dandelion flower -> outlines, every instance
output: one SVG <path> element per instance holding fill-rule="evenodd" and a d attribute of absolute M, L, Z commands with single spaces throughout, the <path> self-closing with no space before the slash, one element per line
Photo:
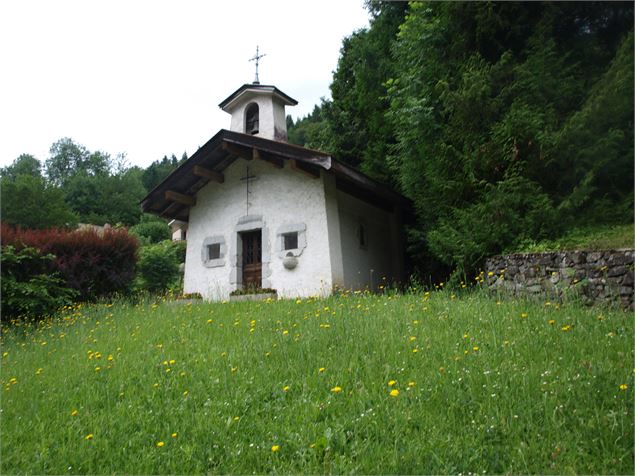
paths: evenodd
<path fill-rule="evenodd" d="M 172 365 L 176 364 L 175 363 L 175 361 L 176 360 L 173 359 L 169 360 L 169 364 Z"/>
<path fill-rule="evenodd" d="M 189 390 L 185 390 L 183 393 L 184 398 L 186 396 L 187 396 L 189 392 L 187 391 Z"/>
<path fill-rule="evenodd" d="M 390 391 L 390 396 L 395 397 L 397 397 L 399 394 L 399 390 L 395 389 L 394 389 Z"/>
<path fill-rule="evenodd" d="M 396 383 L 396 381 L 395 380 L 391 380 L 388 382 L 388 386 L 392 386 L 391 387 L 395 385 Z"/>
<path fill-rule="evenodd" d="M 331 389 L 332 394 L 333 393 L 340 393 L 342 390 L 342 388 L 338 386 L 336 386 Z"/>
<path fill-rule="evenodd" d="M 85 436 L 85 440 L 92 440 L 94 437 L 95 436 L 91 433 Z"/>
<path fill-rule="evenodd" d="M 551 325 L 555 325 L 556 321 L 552 319 L 548 321 L 548 324 Z"/>
<path fill-rule="evenodd" d="M 172 433 L 171 436 L 172 438 L 176 438 L 177 437 L 177 433 L 175 432 L 176 433 Z"/>
<path fill-rule="evenodd" d="M 156 446 L 159 447 L 159 448 L 164 446 L 166 444 L 162 441 L 160 441 L 156 443 Z"/>
<path fill-rule="evenodd" d="M 474 350 L 475 352 L 479 350 L 479 347 L 478 346 L 474 346 L 473 348 L 473 352 Z"/>
<path fill-rule="evenodd" d="M 526 318 L 528 317 L 528 313 L 524 312 L 522 313 L 521 313 L 520 317 L 522 318 Z"/>
<path fill-rule="evenodd" d="M 284 386 L 282 389 L 283 392 L 287 392 L 289 390 L 289 386 L 287 385 L 288 386 Z"/>
<path fill-rule="evenodd" d="M 101 367 L 100 366 L 96 366 L 95 368 L 95 372 L 99 372 L 101 369 Z"/>
<path fill-rule="evenodd" d="M 409 381 L 408 383 L 408 387 L 412 388 L 412 387 L 416 386 L 416 383 L 413 381 Z"/>
<path fill-rule="evenodd" d="M 324 367 L 320 367 L 318 370 L 319 373 L 321 373 L 325 372 L 326 368 Z"/>
<path fill-rule="evenodd" d="M 279 445 L 274 445 L 271 447 L 271 451 L 274 453 L 279 451 L 280 447 Z"/>
<path fill-rule="evenodd" d="M 287 335 L 289 334 L 288 330 L 284 330 L 282 333 L 283 335 Z"/>
<path fill-rule="evenodd" d="M 412 353 L 417 353 L 418 351 L 417 347 L 416 349 L 415 347 L 412 351 Z"/>
<path fill-rule="evenodd" d="M 73 417 L 77 416 L 78 414 L 78 412 L 75 408 L 71 413 L 70 415 Z"/>
<path fill-rule="evenodd" d="M 628 389 L 628 385 L 626 384 L 622 384 L 618 387 L 621 388 L 619 389 L 623 391 Z"/>

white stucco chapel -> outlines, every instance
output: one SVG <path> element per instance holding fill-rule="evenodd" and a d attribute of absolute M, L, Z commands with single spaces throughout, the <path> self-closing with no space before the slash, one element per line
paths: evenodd
<path fill-rule="evenodd" d="M 330 294 L 335 288 L 376 290 L 387 284 L 404 280 L 404 218 L 411 213 L 411 201 L 324 152 L 288 144 L 285 107 L 297 105 L 296 101 L 275 87 L 256 83 L 243 85 L 218 105 L 231 116 L 230 129 L 220 131 L 143 199 L 142 210 L 181 223 L 187 242 L 184 282 L 184 293 L 199 293 L 208 300 L 224 300 L 235 290 L 273 288 L 280 297 L 303 297 Z"/>

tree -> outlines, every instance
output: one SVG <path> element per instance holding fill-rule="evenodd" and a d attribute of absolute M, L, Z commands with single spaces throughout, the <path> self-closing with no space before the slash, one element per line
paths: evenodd
<path fill-rule="evenodd" d="M 596 210 L 620 210 L 621 219 L 632 220 L 633 118 L 633 4 L 595 3 L 470 3 L 412 2 L 391 51 L 394 61 L 394 76 L 385 81 L 389 107 L 386 116 L 395 135 L 395 144 L 390 146 L 389 165 L 402 190 L 415 201 L 418 222 L 415 228 L 420 261 L 427 253 L 468 272 L 474 271 L 488 254 L 500 252 L 526 238 L 535 239 L 560 232 L 560 227 L 575 223 L 608 220 L 610 215 Z"/>
<path fill-rule="evenodd" d="M 160 183 L 173 171 L 182 163 L 187 159 L 187 154 L 184 152 L 180 162 L 173 153 L 170 159 L 166 155 L 160 160 L 155 161 L 146 168 L 142 175 L 141 179 L 147 193 L 156 187 Z"/>
<path fill-rule="evenodd" d="M 6 177 L 15 180 L 18 175 L 28 175 L 37 177 L 41 177 L 41 164 L 35 157 L 29 154 L 22 154 L 9 166 L 1 168 L 0 174 L 2 177 Z"/>
<path fill-rule="evenodd" d="M 111 165 L 110 155 L 99 151 L 93 152 L 88 151 L 84 146 L 77 144 L 70 138 L 63 138 L 53 144 L 50 149 L 50 157 L 45 162 L 47 178 L 55 185 L 62 186 L 75 175 L 82 174 L 91 176 L 108 175 L 110 171 Z"/>
<path fill-rule="evenodd" d="M 38 176 L 20 174 L 13 179 L 9 177 L 3 177 L 0 183 L 0 209 L 3 222 L 12 225 L 27 228 L 40 228 L 72 226 L 77 223 L 77 216 L 65 202 L 63 192 L 58 188 L 46 183 L 42 177 Z"/>

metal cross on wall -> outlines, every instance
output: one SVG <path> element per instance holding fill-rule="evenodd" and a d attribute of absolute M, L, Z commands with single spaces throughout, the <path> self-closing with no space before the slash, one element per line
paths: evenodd
<path fill-rule="evenodd" d="M 246 183 L 246 215 L 249 215 L 249 208 L 250 204 L 249 199 L 249 195 L 251 194 L 250 187 L 250 182 L 256 179 L 256 176 L 252 175 L 250 175 L 249 167 L 247 164 L 246 168 L 246 172 L 245 176 L 240 178 L 241 181 L 245 181 Z"/>
<path fill-rule="evenodd" d="M 248 60 L 251 61 L 255 61 L 255 79 L 253 84 L 260 84 L 259 81 L 258 69 L 260 57 L 261 58 L 267 55 L 265 54 L 259 54 L 259 48 L 257 45 L 256 53 L 254 57 Z"/>

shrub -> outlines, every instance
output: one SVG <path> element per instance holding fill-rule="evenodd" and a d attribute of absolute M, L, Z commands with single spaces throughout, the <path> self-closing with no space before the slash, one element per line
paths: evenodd
<path fill-rule="evenodd" d="M 172 286 L 177 285 L 180 277 L 179 265 L 180 263 L 178 252 L 180 246 L 170 241 L 164 241 L 157 244 L 144 246 L 140 250 L 140 256 L 138 266 L 138 285 L 140 289 L 152 292 L 159 292 L 164 291 Z"/>
<path fill-rule="evenodd" d="M 55 274 L 50 274 L 49 267 L 55 256 L 50 254 L 44 255 L 35 248 L 27 247 L 17 250 L 11 245 L 4 246 L 0 256 L 1 272 L 0 288 L 2 296 L 0 318 L 5 321 L 12 318 L 19 317 L 39 318 L 53 312 L 62 306 L 70 304 L 77 293 L 73 290 L 63 286 L 64 282 Z"/>
<path fill-rule="evenodd" d="M 77 297 L 82 300 L 90 300 L 128 291 L 134 277 L 138 245 L 137 239 L 122 229 L 115 229 L 98 232 L 91 230 L 64 231 L 59 229 L 37 230 L 24 230 L 3 225 L 1 229 L 2 246 L 11 245 L 19 250 L 28 247 L 37 248 L 43 255 L 52 254 L 56 257 L 50 262 L 49 272 L 58 272 L 65 285 L 77 291 Z"/>
<path fill-rule="evenodd" d="M 143 222 L 129 228 L 129 232 L 138 237 L 140 242 L 144 244 L 155 244 L 171 238 L 170 229 L 168 225 L 163 221 L 155 221 L 151 222 Z"/>

